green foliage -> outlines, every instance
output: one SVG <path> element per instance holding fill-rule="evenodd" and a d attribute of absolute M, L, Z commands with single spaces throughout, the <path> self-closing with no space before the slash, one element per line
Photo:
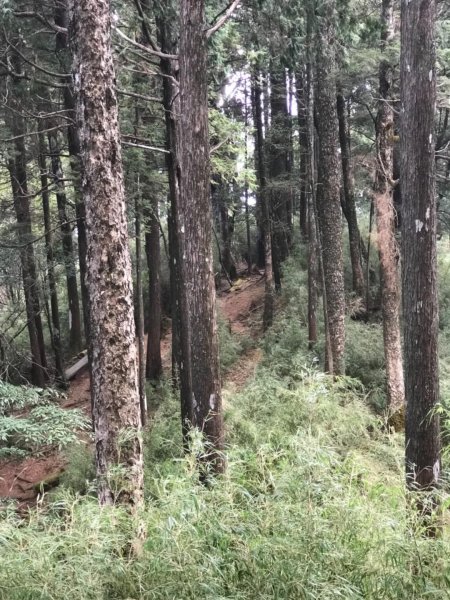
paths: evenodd
<path fill-rule="evenodd" d="M 54 448 L 60 449 L 78 441 L 77 431 L 89 429 L 89 421 L 80 410 L 64 410 L 53 403 L 62 398 L 58 392 L 50 388 L 44 389 L 22 386 L 14 386 L 4 382 L 0 382 L 0 458 L 12 457 L 21 458 L 32 452 L 38 453 L 45 449 Z"/>
<path fill-rule="evenodd" d="M 32 513 L 22 521 L 11 511 L 2 512 L 0 524 L 0 599 L 17 600 L 65 598 L 69 600 L 152 599 L 270 599 L 329 600 L 334 599 L 403 600 L 446 597 L 450 579 L 450 544 L 445 536 L 437 540 L 423 535 L 424 524 L 404 487 L 402 438 L 385 433 L 365 401 L 366 391 L 361 381 L 347 377 L 334 381 L 311 366 L 313 356 L 306 351 L 301 317 L 304 309 L 303 273 L 294 267 L 304 259 L 297 257 L 285 267 L 286 290 L 280 302 L 284 307 L 266 341 L 266 356 L 245 389 L 232 397 L 225 391 L 228 473 L 205 487 L 198 482 L 195 459 L 199 438 L 195 436 L 192 452 L 183 455 L 177 398 L 168 390 L 154 417 L 145 439 L 146 481 L 146 509 L 134 517 L 118 507 L 99 509 L 95 500 L 63 491 L 46 512 Z M 64 482 L 69 489 L 81 489 L 92 477 L 91 455 L 83 450 L 70 450 L 72 460 Z M 381 333 L 372 327 L 363 346 L 350 346 L 349 363 L 357 368 L 357 356 L 369 350 Z M 366 370 L 378 372 L 379 347 L 366 360 Z M 351 323 L 350 339 L 360 341 L 363 325 Z M 136 538 L 137 529 L 143 524 L 148 532 L 143 543 Z"/>
<path fill-rule="evenodd" d="M 60 449 L 70 444 L 77 442 L 78 438 L 77 431 L 89 429 L 89 421 L 80 410 L 65 410 L 54 405 L 49 404 L 34 408 L 25 416 L 20 417 L 0 415 L 0 453 L 5 450 L 4 454 L 8 455 L 16 451 L 11 449 L 18 449 L 20 455 L 31 452 L 36 453 L 45 449 L 54 448 Z"/>
<path fill-rule="evenodd" d="M 8 415 L 12 412 L 41 405 L 47 404 L 60 398 L 60 394 L 55 390 L 51 388 L 44 389 L 26 386 L 16 386 L 0 380 L 0 416 Z"/>

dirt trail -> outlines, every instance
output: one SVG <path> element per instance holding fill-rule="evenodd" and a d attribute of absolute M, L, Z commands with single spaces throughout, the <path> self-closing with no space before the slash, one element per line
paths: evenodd
<path fill-rule="evenodd" d="M 249 277 L 242 277 L 230 288 L 228 283 L 224 281 L 218 294 L 218 309 L 221 315 L 228 323 L 232 333 L 257 339 L 261 331 L 261 313 L 264 291 L 264 280 L 258 273 Z M 5 461 L 0 464 L 0 499 L 10 498 L 18 501 L 19 509 L 25 509 L 34 505 L 38 497 L 36 485 L 43 481 L 52 479 L 63 471 L 65 459 L 60 453 L 52 453 L 39 457 L 31 457 L 18 461 Z M 232 391 L 239 390 L 252 375 L 261 357 L 259 349 L 252 348 L 241 357 L 225 379 L 224 387 Z M 86 414 L 90 414 L 90 384 L 89 375 L 86 369 L 81 371 L 72 381 L 62 406 L 68 410 L 76 408 L 83 410 Z M 166 370 L 170 370 L 171 358 L 170 331 L 162 342 L 163 365 Z"/>

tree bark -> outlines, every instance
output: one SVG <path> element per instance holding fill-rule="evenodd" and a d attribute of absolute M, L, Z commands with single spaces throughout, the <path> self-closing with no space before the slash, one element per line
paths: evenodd
<path fill-rule="evenodd" d="M 69 221 L 67 210 L 67 201 L 60 153 L 60 146 L 58 142 L 58 132 L 56 129 L 48 132 L 48 137 L 51 160 L 51 165 L 54 184 L 56 189 L 56 193 L 59 221 L 61 230 L 65 272 L 66 272 L 66 280 L 69 314 L 70 348 L 73 354 L 78 354 L 82 349 L 82 334 L 81 319 L 78 290 L 76 262 L 72 234 L 72 227 Z M 54 122 L 49 122 L 48 126 L 55 126 Z"/>
<path fill-rule="evenodd" d="M 322 246 L 323 264 L 326 298 L 326 308 L 330 346 L 333 365 L 329 365 L 331 373 L 342 376 L 345 372 L 344 352 L 345 348 L 345 302 L 343 264 L 342 231 L 340 195 L 340 164 L 338 152 L 338 127 L 335 96 L 336 91 L 335 31 L 336 9 L 336 0 L 332 0 L 318 10 L 318 20 L 316 53 L 317 79 L 317 95 L 316 99 L 319 163 L 319 175 L 317 199 L 317 205 Z"/>
<path fill-rule="evenodd" d="M 223 437 L 224 437 L 219 362 L 212 247 L 211 243 L 212 219 L 210 196 L 210 158 L 208 118 L 207 50 L 205 11 L 204 0 L 181 0 L 180 51 L 180 166 L 179 174 L 180 194 L 180 217 L 177 230 L 183 256 L 182 269 L 182 294 L 187 298 L 188 317 L 186 322 L 182 322 L 182 328 L 187 328 L 190 341 L 190 375 L 191 395 L 184 400 L 191 405 L 192 425 L 204 434 L 207 446 L 201 459 L 212 472 L 224 472 Z M 182 378 L 186 376 L 183 356 L 181 372 Z"/>
<path fill-rule="evenodd" d="M 75 116 L 76 111 L 73 78 L 69 75 L 64 81 L 63 98 L 64 107 L 70 120 L 68 121 L 67 130 L 68 149 L 70 157 L 71 174 L 74 181 L 73 187 L 75 196 L 75 206 L 80 276 L 80 285 L 83 313 L 84 332 L 87 346 L 89 349 L 89 329 L 90 325 L 89 312 L 89 302 L 87 286 L 87 246 L 85 218 L 86 218 L 84 202 L 81 193 L 81 163 L 79 134 Z M 67 29 L 69 33 L 60 32 L 56 34 L 56 53 L 60 64 L 60 68 L 63 73 L 70 73 L 72 60 L 71 50 L 69 44 L 70 31 L 69 22 L 69 0 L 59 0 L 55 5 L 55 24 L 62 28 Z"/>
<path fill-rule="evenodd" d="M 436 5 L 434 0 L 419 0 L 412 2 L 404 0 L 402 4 L 401 61 L 401 97 L 402 107 L 400 136 L 401 148 L 402 232 L 404 347 L 406 416 L 406 473 L 408 486 L 412 489 L 426 490 L 438 486 L 441 470 L 441 448 L 439 418 L 434 410 L 439 400 L 438 357 L 438 316 L 436 236 L 435 151 L 436 57 L 435 50 Z"/>
<path fill-rule="evenodd" d="M 274 298 L 275 294 L 272 255 L 272 245 L 271 222 L 266 173 L 264 150 L 263 118 L 262 105 L 262 95 L 261 76 L 258 72 L 253 76 L 252 87 L 252 94 L 255 128 L 255 146 L 257 157 L 257 170 L 261 211 L 262 228 L 264 237 L 265 288 L 263 320 L 263 328 L 265 332 L 272 325 L 274 316 Z"/>
<path fill-rule="evenodd" d="M 381 300 L 382 306 L 385 364 L 387 380 L 387 407 L 390 415 L 397 413 L 404 404 L 404 385 L 400 320 L 400 284 L 398 268 L 399 251 L 395 235 L 395 212 L 393 202 L 393 154 L 392 137 L 394 125 L 394 114 L 391 102 L 392 68 L 387 58 L 382 56 L 379 69 L 379 85 L 380 99 L 378 109 L 376 128 L 377 144 L 377 165 L 374 200 L 377 226 L 377 241 L 380 265 Z M 381 37 L 381 50 L 384 55 L 394 37 L 393 0 L 383 0 L 381 15 L 382 30 Z"/>
<path fill-rule="evenodd" d="M 138 342 L 138 372 L 139 394 L 141 420 L 142 426 L 145 426 L 147 418 L 146 377 L 145 339 L 144 322 L 144 309 L 143 296 L 142 273 L 142 241 L 141 237 L 142 223 L 140 188 L 139 181 L 138 182 L 135 203 L 135 235 L 136 257 L 136 330 Z"/>
<path fill-rule="evenodd" d="M 63 384 L 65 383 L 65 375 L 61 337 L 61 330 L 59 312 L 59 307 L 53 245 L 53 240 L 48 183 L 45 140 L 43 133 L 39 133 L 39 156 L 38 160 L 40 173 L 42 205 L 44 221 L 45 241 L 47 265 L 48 288 L 50 297 L 51 331 L 52 345 L 55 358 L 55 368 L 58 381 Z"/>
<path fill-rule="evenodd" d="M 365 290 L 365 284 L 361 250 L 361 238 L 358 224 L 355 201 L 354 186 L 351 163 L 351 154 L 350 133 L 346 109 L 346 102 L 343 93 L 339 90 L 337 96 L 337 110 L 339 129 L 339 137 L 341 154 L 343 198 L 342 209 L 348 225 L 350 256 L 352 268 L 353 286 L 353 290 L 359 298 L 365 299 L 366 295 Z"/>
<path fill-rule="evenodd" d="M 96 461 L 100 504 L 122 503 L 137 507 L 143 500 L 143 463 L 133 304 L 131 263 L 129 251 L 117 101 L 111 41 L 111 22 L 109 0 L 71 0 L 77 116 L 79 126 L 83 174 L 82 194 L 86 211 L 86 224 L 88 248 L 88 279 L 92 367 L 92 390 L 95 433 Z"/>
<path fill-rule="evenodd" d="M 160 273 L 160 239 L 159 216 L 159 204 L 157 195 L 150 193 L 150 207 L 146 214 L 145 250 L 146 254 L 149 280 L 149 301 L 147 350 L 146 365 L 146 375 L 147 379 L 154 381 L 158 380 L 162 374 L 161 343 L 161 296 Z"/>

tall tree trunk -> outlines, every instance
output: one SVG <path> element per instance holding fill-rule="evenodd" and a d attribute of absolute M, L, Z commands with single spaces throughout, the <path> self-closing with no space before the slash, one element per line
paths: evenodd
<path fill-rule="evenodd" d="M 71 226 L 67 212 L 67 203 L 61 159 L 60 146 L 58 142 L 58 131 L 54 129 L 48 132 L 48 137 L 50 152 L 52 173 L 55 187 L 59 219 L 62 236 L 62 242 L 66 280 L 69 311 L 70 348 L 72 353 L 76 354 L 82 350 L 82 332 L 77 279 L 77 273 Z M 50 122 L 48 124 L 54 126 L 54 123 Z"/>
<path fill-rule="evenodd" d="M 18 244 L 20 245 L 20 256 L 27 320 L 27 326 L 29 335 L 32 367 L 31 375 L 32 383 L 37 386 L 45 387 L 47 379 L 46 366 L 42 361 L 40 338 L 42 334 L 42 326 L 39 307 L 39 313 L 36 313 L 39 300 L 36 296 L 38 283 L 36 277 L 35 259 L 32 241 L 31 217 L 29 207 L 29 198 L 25 180 L 19 175 L 24 173 L 18 164 L 21 160 L 20 155 L 8 161 L 8 168 L 10 176 L 17 223 L 16 231 Z M 35 318 L 39 314 L 39 319 Z"/>
<path fill-rule="evenodd" d="M 435 52 L 436 5 L 434 0 L 419 0 L 415 2 L 404 0 L 402 4 L 401 63 L 401 94 L 402 108 L 400 137 L 401 145 L 401 173 L 403 222 L 402 231 L 404 346 L 406 415 L 406 463 L 407 483 L 411 489 L 430 489 L 439 484 L 441 466 L 441 448 L 439 418 L 434 410 L 439 400 L 438 355 L 438 315 L 436 237 L 435 150 L 436 61 Z"/>
<path fill-rule="evenodd" d="M 134 317 L 133 311 L 132 271 L 129 251 L 117 101 L 115 87 L 115 77 L 111 43 L 111 22 L 109 0 L 73 0 L 71 5 L 73 22 L 74 66 L 77 97 L 77 120 L 79 124 L 83 173 L 83 198 L 86 209 L 86 223 L 88 247 L 88 282 L 90 310 L 90 333 L 92 349 L 92 389 L 99 500 L 101 504 L 125 503 L 134 506 L 141 504 L 143 497 L 143 463 Z M 111 471 L 120 465 L 120 481 L 115 481 Z"/>
<path fill-rule="evenodd" d="M 226 195 L 227 190 L 226 186 L 222 181 L 216 186 L 215 193 L 216 195 L 220 218 L 220 227 L 223 246 L 222 262 L 226 275 L 229 279 L 234 280 L 237 278 L 237 270 L 232 255 L 231 247 L 232 241 L 232 236 L 234 229 L 234 215 L 230 218 Z"/>
<path fill-rule="evenodd" d="M 50 299 L 51 327 L 52 346 L 54 351 L 56 376 L 60 383 L 65 383 L 65 376 L 61 338 L 61 330 L 59 312 L 59 307 L 53 246 L 53 238 L 49 197 L 45 139 L 43 133 L 39 133 L 39 164 L 43 213 L 44 221 L 45 241 L 47 265 L 47 274 Z"/>
<path fill-rule="evenodd" d="M 33 242 L 33 238 L 27 175 L 25 137 L 26 129 L 19 101 L 25 92 L 22 88 L 22 81 L 12 76 L 11 81 L 11 104 L 12 110 L 6 112 L 6 122 L 15 138 L 12 150 L 13 158 L 8 159 L 8 168 L 11 180 L 14 206 L 17 222 L 17 238 L 20 249 L 22 275 L 32 362 L 32 382 L 36 385 L 43 387 L 47 380 L 47 366 L 44 337 L 41 315 L 40 298 L 40 293 Z M 12 54 L 11 60 L 17 73 L 21 72 L 21 65 L 18 55 Z"/>
<path fill-rule="evenodd" d="M 158 380 L 162 374 L 161 343 L 161 296 L 160 273 L 160 240 L 159 217 L 159 204 L 157 195 L 150 193 L 150 208 L 146 214 L 145 250 L 146 254 L 149 279 L 149 302 L 147 352 L 146 365 L 146 375 L 149 380 Z"/>
<path fill-rule="evenodd" d="M 136 330 L 138 342 L 138 372 L 139 394 L 141 418 L 142 426 L 145 426 L 147 417 L 146 378 L 145 340 L 144 321 L 143 287 L 142 282 L 142 241 L 141 237 L 142 223 L 140 187 L 140 183 L 138 179 L 137 188 L 137 192 L 135 202 L 135 240 L 136 262 Z"/>
<path fill-rule="evenodd" d="M 353 286 L 353 290 L 359 298 L 365 300 L 365 284 L 361 250 L 361 238 L 359 230 L 356 209 L 353 176 L 352 177 L 351 156 L 350 131 L 346 111 L 347 110 L 346 103 L 343 93 L 339 90 L 337 96 L 337 110 L 339 129 L 339 137 L 341 154 L 343 191 L 343 196 L 342 209 L 348 225 L 350 256 L 352 268 Z"/>
<path fill-rule="evenodd" d="M 245 80 L 244 103 L 245 135 L 245 165 L 246 173 L 244 187 L 245 209 L 246 236 L 247 246 L 247 272 L 250 277 L 252 273 L 252 258 L 251 235 L 250 222 L 249 199 L 249 184 L 247 175 L 247 171 L 249 167 L 248 154 L 248 136 L 249 116 L 249 112 L 247 79 Z"/>
<path fill-rule="evenodd" d="M 171 300 L 172 334 L 172 379 L 173 387 L 186 384 L 188 379 L 179 382 L 179 376 L 181 361 L 182 336 L 181 327 L 181 309 L 185 299 L 181 293 L 180 281 L 181 275 L 180 271 L 182 256 L 180 252 L 177 230 L 177 224 L 179 220 L 180 192 L 177 171 L 179 167 L 178 152 L 179 154 L 178 133 L 179 99 L 177 82 L 178 69 L 171 59 L 161 58 L 160 65 L 162 74 L 163 102 L 165 117 L 166 141 L 166 149 L 165 160 L 168 173 L 170 206 L 168 214 L 169 264 Z M 158 16 L 157 21 L 158 36 L 161 50 L 167 54 L 175 54 L 176 40 L 170 24 L 170 18 Z M 185 439 L 190 418 L 188 407 L 183 404 L 183 399 L 188 397 L 189 393 L 188 388 L 181 395 L 181 415 L 183 434 Z M 187 354 L 189 341 L 186 335 L 183 339 L 185 356 Z"/>
<path fill-rule="evenodd" d="M 203 459 L 214 472 L 222 472 L 226 466 L 222 451 L 224 437 L 219 362 L 212 247 L 211 243 L 212 217 L 210 194 L 210 158 L 208 121 L 207 44 L 204 0 L 181 0 L 180 41 L 180 171 L 180 220 L 177 233 L 185 236 L 180 238 L 182 254 L 185 259 L 182 263 L 182 293 L 187 299 L 188 317 L 187 322 L 182 322 L 182 328 L 187 328 L 191 344 L 189 357 L 191 394 L 184 402 L 191 402 L 192 425 L 203 433 L 208 445 Z M 182 378 L 185 369 L 183 356 Z"/>
<path fill-rule="evenodd" d="M 380 99 L 378 109 L 376 128 L 377 144 L 377 165 L 374 200 L 377 225 L 377 238 L 380 266 L 381 298 L 383 319 L 384 350 L 387 380 L 387 407 L 392 416 L 404 405 L 404 386 L 400 321 L 400 284 L 398 268 L 399 251 L 395 235 L 395 213 L 393 203 L 393 155 L 392 136 L 394 125 L 394 114 L 391 102 L 392 68 L 387 58 L 383 55 L 379 69 Z M 382 28 L 381 41 L 381 52 L 385 54 L 394 37 L 393 0 L 383 0 L 381 15 Z"/>
<path fill-rule="evenodd" d="M 261 215 L 264 238 L 265 285 L 264 307 L 263 318 L 263 328 L 265 332 L 272 325 L 274 316 L 274 293 L 275 295 L 272 255 L 272 243 L 270 211 L 267 184 L 264 150 L 263 118 L 262 107 L 262 97 L 261 76 L 258 72 L 253 76 L 252 89 L 252 94 L 255 128 L 255 146 L 257 157 L 257 171 L 259 187 L 259 192 L 261 208 Z"/>
<path fill-rule="evenodd" d="M 67 126 L 67 136 L 70 159 L 71 174 L 74 181 L 73 187 L 75 195 L 75 205 L 80 276 L 80 284 L 83 314 L 83 320 L 86 345 L 89 350 L 89 329 L 90 325 L 89 312 L 89 302 L 87 286 L 87 262 L 86 213 L 83 199 L 81 193 L 81 163 L 79 134 L 75 116 L 75 97 L 72 77 L 69 75 L 64 81 L 66 85 L 63 89 L 63 99 L 64 107 L 70 120 Z M 72 60 L 71 51 L 69 45 L 69 34 L 61 31 L 56 34 L 56 52 L 62 73 L 70 73 Z M 69 0 L 59 0 L 55 5 L 54 17 L 56 25 L 69 31 Z"/>
<path fill-rule="evenodd" d="M 317 198 L 317 204 L 322 245 L 323 264 L 330 347 L 333 365 L 329 365 L 331 372 L 336 375 L 342 375 L 345 371 L 344 351 L 345 347 L 345 304 L 340 193 L 340 164 L 338 152 L 338 127 L 335 98 L 336 81 L 335 38 L 336 4 L 335 0 L 332 0 L 317 10 L 318 27 L 317 32 L 316 62 L 317 68 L 317 96 L 316 100 L 319 159 L 319 180 Z"/>
<path fill-rule="evenodd" d="M 288 210 L 289 194 L 287 186 L 288 180 L 288 155 L 289 151 L 288 140 L 289 133 L 288 124 L 286 80 L 284 69 L 272 70 L 270 75 L 271 91 L 270 98 L 264 99 L 270 103 L 271 113 L 271 122 L 268 136 L 266 140 L 268 172 L 268 189 L 270 196 L 270 204 L 272 223 L 272 252 L 275 286 L 277 290 L 281 290 L 281 264 L 289 256 L 290 234 L 288 219 Z"/>
<path fill-rule="evenodd" d="M 301 183 L 305 197 L 301 202 L 300 209 L 300 223 L 302 235 L 308 240 L 308 334 L 309 348 L 313 349 L 317 341 L 317 323 L 318 295 L 320 271 L 320 248 L 317 229 L 316 180 L 316 152 L 314 118 L 314 96 L 313 73 L 314 54 L 312 46 L 313 18 L 311 7 L 309 5 L 306 15 L 306 34 L 307 56 L 305 74 L 299 80 L 299 118 L 302 178 L 305 179 Z M 303 201 L 307 206 L 302 207 Z"/>
<path fill-rule="evenodd" d="M 307 181 L 308 177 L 309 162 L 308 147 L 308 136 L 311 134 L 308 132 L 307 121 L 308 101 L 305 83 L 305 76 L 303 71 L 299 71 L 297 75 L 297 95 L 298 115 L 299 137 L 300 167 L 300 189 L 299 212 L 300 230 L 303 241 L 308 238 L 309 226 L 308 206 L 309 202 L 308 198 L 310 181 Z"/>

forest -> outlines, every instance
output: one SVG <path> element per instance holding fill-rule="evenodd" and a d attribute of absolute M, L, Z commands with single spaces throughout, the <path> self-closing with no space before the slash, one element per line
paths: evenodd
<path fill-rule="evenodd" d="M 406 600 L 450 598 L 450 4 L 437 0 L 0 0 L 0 600 Z"/>

